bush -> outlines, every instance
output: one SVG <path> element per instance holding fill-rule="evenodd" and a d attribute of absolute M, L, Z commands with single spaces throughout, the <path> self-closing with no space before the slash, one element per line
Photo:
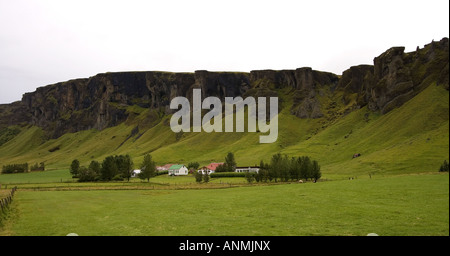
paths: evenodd
<path fill-rule="evenodd" d="M 124 180 L 124 176 L 123 178 L 122 174 L 118 174 L 116 175 L 111 179 L 114 181 L 123 181 Z"/>
<path fill-rule="evenodd" d="M 245 177 L 248 183 L 252 183 L 255 179 L 255 174 L 250 172 L 246 172 L 245 175 Z"/>

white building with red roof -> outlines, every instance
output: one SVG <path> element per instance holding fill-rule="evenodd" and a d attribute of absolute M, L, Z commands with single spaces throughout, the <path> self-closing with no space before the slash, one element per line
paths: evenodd
<path fill-rule="evenodd" d="M 217 167 L 224 164 L 225 163 L 212 163 L 207 166 L 205 166 L 198 170 L 198 172 L 203 173 L 201 174 L 205 174 L 205 173 L 209 175 L 209 174 L 214 173 Z"/>

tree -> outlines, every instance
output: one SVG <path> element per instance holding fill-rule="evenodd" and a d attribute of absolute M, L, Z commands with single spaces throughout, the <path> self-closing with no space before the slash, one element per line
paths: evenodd
<path fill-rule="evenodd" d="M 92 175 L 92 180 L 96 180 L 100 177 L 101 173 L 101 166 L 99 162 L 94 160 L 92 160 L 88 168 Z"/>
<path fill-rule="evenodd" d="M 126 155 L 120 155 L 115 157 L 115 159 L 119 174 L 120 174 L 129 181 L 130 177 L 131 178 L 133 171 L 133 161 L 132 161 L 130 156 L 128 154 Z"/>
<path fill-rule="evenodd" d="M 210 177 L 208 173 L 206 171 L 204 175 L 203 173 L 203 181 L 206 183 L 208 183 L 210 179 Z"/>
<path fill-rule="evenodd" d="M 73 177 L 77 177 L 78 175 L 79 170 L 80 166 L 80 162 L 76 159 L 72 161 L 70 168 L 70 173 L 71 173 Z"/>
<path fill-rule="evenodd" d="M 234 154 L 230 152 L 226 155 L 225 162 L 227 169 L 228 172 L 234 172 L 236 167 L 236 162 L 234 156 Z"/>
<path fill-rule="evenodd" d="M 148 183 L 150 178 L 156 176 L 156 165 L 152 158 L 150 154 L 146 154 L 144 157 L 144 159 L 141 165 L 141 173 L 138 174 L 138 177 L 143 180 L 147 179 Z"/>
<path fill-rule="evenodd" d="M 321 175 L 320 167 L 317 161 L 315 160 L 313 160 L 312 165 L 311 175 L 314 180 L 314 182 L 317 182 L 318 179 L 320 179 Z"/>
<path fill-rule="evenodd" d="M 96 161 L 91 161 L 91 162 L 88 168 L 82 166 L 79 168 L 78 177 L 79 177 L 78 181 L 81 182 L 86 182 L 93 181 L 97 180 L 100 176 L 100 168 L 101 170 L 100 164 Z"/>
<path fill-rule="evenodd" d="M 439 172 L 449 172 L 449 164 L 445 159 L 444 162 L 441 166 L 439 170 Z"/>
<path fill-rule="evenodd" d="M 110 180 L 118 174 L 118 168 L 114 157 L 112 156 L 107 156 L 102 163 L 101 174 L 101 179 L 104 180 Z"/>
<path fill-rule="evenodd" d="M 300 174 L 300 178 L 307 180 L 309 179 L 307 178 L 311 178 L 311 166 L 312 164 L 310 158 L 307 156 L 303 156 L 301 161 Z"/>
<path fill-rule="evenodd" d="M 190 163 L 189 163 L 187 167 L 190 171 L 190 169 L 198 170 L 198 169 L 200 165 L 198 162 L 192 162 Z"/>
<path fill-rule="evenodd" d="M 290 167 L 290 176 L 291 180 L 296 181 L 298 181 L 299 180 L 301 176 L 300 173 L 302 161 L 302 158 L 300 157 L 292 157 Z"/>
<path fill-rule="evenodd" d="M 216 167 L 215 172 L 228 172 L 229 170 L 228 166 L 225 162 L 224 164 L 219 165 Z"/>
<path fill-rule="evenodd" d="M 93 163 L 96 161 L 92 161 L 88 168 L 81 166 L 79 170 L 79 177 L 78 181 L 81 182 L 95 181 L 96 180 L 99 178 L 99 172 L 96 172 L 95 170 L 96 168 Z M 100 169 L 100 165 L 97 161 L 96 163 L 98 164 L 98 170 Z"/>
<path fill-rule="evenodd" d="M 281 158 L 280 167 L 280 179 L 285 182 L 289 181 L 290 177 L 291 162 L 288 156 L 287 155 L 283 155 L 285 156 Z"/>
<path fill-rule="evenodd" d="M 79 179 L 77 180 L 80 182 L 91 181 L 89 172 L 88 168 L 87 168 L 83 166 L 79 167 L 77 176 L 78 176 Z"/>
<path fill-rule="evenodd" d="M 281 176 L 281 169 L 283 168 L 282 163 L 282 157 L 280 153 L 278 153 L 272 156 L 270 165 L 269 170 L 269 180 L 271 181 L 274 179 L 276 183 Z"/>
<path fill-rule="evenodd" d="M 195 175 L 195 178 L 196 182 L 201 183 L 203 178 L 203 174 L 199 171 L 196 171 L 194 177 Z"/>
<path fill-rule="evenodd" d="M 264 182 L 268 182 L 269 180 L 269 164 L 265 164 L 263 160 L 261 160 L 260 163 L 260 169 L 257 175 L 258 177 L 259 175 L 259 181 Z"/>
<path fill-rule="evenodd" d="M 24 163 L 26 164 L 12 164 L 4 166 L 3 165 L 2 173 L 19 173 L 28 172 L 28 163 Z"/>

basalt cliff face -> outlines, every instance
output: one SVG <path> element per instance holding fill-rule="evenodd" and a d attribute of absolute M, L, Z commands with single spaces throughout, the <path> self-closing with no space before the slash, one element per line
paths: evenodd
<path fill-rule="evenodd" d="M 433 82 L 439 85 L 443 85 L 448 91 L 449 63 L 449 42 L 447 37 L 438 42 L 432 42 L 421 49 L 417 48 L 415 52 L 404 53 L 405 47 L 393 47 L 374 59 L 374 66 L 364 65 L 352 67 L 344 72 L 337 86 L 337 90 L 342 90 L 348 94 L 356 94 L 358 105 L 363 106 L 368 105 L 368 108 L 373 111 L 379 111 L 384 114 L 401 105 L 419 93 Z"/>
<path fill-rule="evenodd" d="M 35 92 L 24 94 L 21 101 L 8 104 L 0 105 L 0 128 L 15 125 L 29 124 L 41 127 L 45 130 L 50 138 L 56 138 L 66 133 L 90 129 L 102 129 L 114 126 L 126 121 L 134 115 L 133 108 L 154 110 L 159 115 L 149 115 L 148 119 L 156 119 L 174 112 L 169 107 L 172 98 L 182 96 L 192 99 L 192 88 L 202 88 L 202 97 L 215 96 L 220 98 L 240 96 L 244 97 L 279 96 L 280 89 L 288 88 L 293 100 L 290 110 L 292 114 L 300 118 L 320 118 L 324 116 L 325 108 L 319 100 L 320 89 L 326 88 L 332 93 L 341 95 L 342 102 L 353 102 L 353 108 L 359 108 L 367 105 L 370 110 L 386 113 L 406 102 L 432 83 L 442 85 L 448 90 L 449 62 L 448 57 L 449 45 L 447 37 L 440 41 L 430 43 L 423 48 L 409 53 L 404 53 L 404 47 L 393 47 L 374 59 L 374 65 L 363 65 L 351 67 L 340 76 L 331 73 L 312 70 L 311 68 L 301 68 L 294 70 L 259 70 L 248 73 L 232 72 L 219 72 L 197 71 L 193 73 L 151 72 L 123 72 L 99 74 L 89 78 L 72 80 L 38 88 Z"/>

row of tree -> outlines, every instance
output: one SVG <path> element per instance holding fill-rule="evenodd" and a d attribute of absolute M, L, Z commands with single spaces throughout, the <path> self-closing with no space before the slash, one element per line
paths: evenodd
<path fill-rule="evenodd" d="M 270 163 L 266 163 L 262 160 L 260 163 L 260 169 L 258 173 L 249 173 L 245 176 L 249 182 L 255 181 L 259 182 L 278 181 L 285 181 L 283 182 L 292 181 L 304 180 L 306 181 L 309 179 L 315 182 L 321 177 L 320 165 L 316 160 L 312 160 L 310 157 L 306 156 L 294 157 L 290 157 L 287 155 L 282 155 L 278 153 L 272 156 Z"/>
<path fill-rule="evenodd" d="M 39 165 L 37 163 L 33 165 L 29 166 L 28 163 L 18 164 L 14 164 L 4 165 L 2 169 L 2 173 L 6 174 L 15 173 L 22 173 L 30 171 L 44 171 L 45 169 L 45 165 L 42 161 Z"/>
<path fill-rule="evenodd" d="M 2 169 L 2 172 L 3 174 L 18 173 L 28 172 L 29 167 L 27 162 L 23 164 L 14 164 L 4 165 Z"/>
<path fill-rule="evenodd" d="M 260 163 L 260 170 L 256 173 L 248 172 L 244 175 L 249 183 L 254 181 L 259 182 L 266 182 L 279 181 L 286 182 L 288 181 L 311 180 L 315 182 L 322 177 L 318 161 L 312 159 L 308 156 L 292 157 L 278 153 L 272 156 L 270 163 L 266 163 L 262 160 Z M 235 171 L 236 167 L 236 162 L 233 153 L 229 152 L 226 157 L 224 164 L 217 167 L 215 171 L 217 173 L 226 172 L 231 173 Z M 209 182 L 209 176 L 197 172 L 194 176 L 197 182 Z"/>
<path fill-rule="evenodd" d="M 133 174 L 134 168 L 134 163 L 129 155 L 117 155 L 113 156 L 109 156 L 104 159 L 102 163 L 92 160 L 88 167 L 80 166 L 80 162 L 76 159 L 72 161 L 70 168 L 70 172 L 74 178 L 78 178 L 78 181 L 82 182 L 91 181 L 96 181 L 103 180 L 101 181 L 122 180 L 126 179 L 129 181 Z M 149 181 L 150 177 L 156 176 L 156 165 L 151 156 L 152 155 L 146 154 L 141 165 L 141 172 L 137 175 L 140 179 Z"/>

